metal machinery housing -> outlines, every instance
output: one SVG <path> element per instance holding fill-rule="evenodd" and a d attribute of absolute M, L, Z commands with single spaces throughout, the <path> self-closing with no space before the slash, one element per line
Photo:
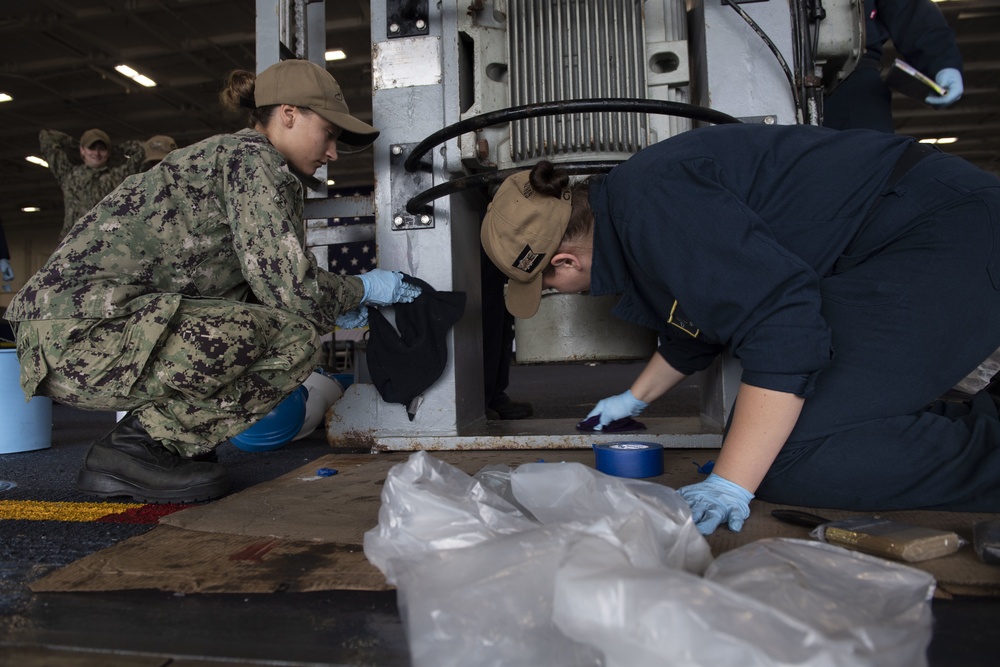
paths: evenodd
<path fill-rule="evenodd" d="M 377 450 L 537 447 L 587 447 L 616 435 L 576 433 L 544 420 L 503 423 L 485 421 L 483 397 L 479 227 L 493 188 L 508 174 L 547 158 L 580 175 L 605 171 L 644 147 L 701 125 L 720 122 L 819 123 L 823 88 L 830 90 L 854 68 L 863 42 L 861 3 L 849 0 L 817 2 L 802 0 L 706 0 L 687 4 L 682 0 L 444 0 L 373 0 L 371 7 L 374 125 L 383 131 L 374 147 L 375 189 L 372 203 L 379 266 L 417 275 L 438 289 L 464 291 L 468 296 L 466 315 L 449 333 L 450 360 L 442 376 L 422 397 L 411 419 L 404 406 L 382 402 L 372 384 L 354 383 L 331 410 L 328 428 L 330 441 L 361 438 Z M 539 316 L 516 324 L 519 361 L 638 359 L 650 356 L 656 343 L 650 333 L 607 320 L 608 300 L 554 294 L 545 296 Z M 690 419 L 649 419 L 643 437 L 672 447 L 717 446 L 739 379 L 739 363 L 725 359 L 703 373 L 701 416 Z M 330 213 L 321 201 L 312 210 Z M 367 211 L 364 201 L 348 204 Z"/>

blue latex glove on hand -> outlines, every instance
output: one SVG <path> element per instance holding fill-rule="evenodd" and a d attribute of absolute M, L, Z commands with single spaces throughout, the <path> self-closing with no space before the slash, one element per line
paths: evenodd
<path fill-rule="evenodd" d="M 360 306 L 359 308 L 345 312 L 336 318 L 335 322 L 338 327 L 342 329 L 358 329 L 368 325 L 368 311 L 366 306 Z"/>
<path fill-rule="evenodd" d="M 616 420 L 639 415 L 649 404 L 634 397 L 629 389 L 621 394 L 603 399 L 588 413 L 587 418 L 599 415 L 599 424 L 595 426 L 593 430 L 601 430 L 607 425 Z"/>
<path fill-rule="evenodd" d="M 402 272 L 380 269 L 375 269 L 357 276 L 362 280 L 365 290 L 362 302 L 377 306 L 386 306 L 398 303 L 409 303 L 422 293 L 420 288 L 404 281 Z"/>
<path fill-rule="evenodd" d="M 4 281 L 14 281 L 14 273 L 8 259 L 0 259 L 0 272 Z"/>
<path fill-rule="evenodd" d="M 926 103 L 934 106 L 941 107 L 947 106 L 955 102 L 960 98 L 964 91 L 962 75 L 960 71 L 954 68 L 946 68 L 939 71 L 935 77 L 935 82 L 941 87 L 946 89 L 946 93 L 941 96 L 930 94 L 925 100 Z"/>
<path fill-rule="evenodd" d="M 690 506 L 693 519 L 700 533 L 708 536 L 724 521 L 728 522 L 729 529 L 734 532 L 739 532 L 750 513 L 748 504 L 754 495 L 742 487 L 712 472 L 712 474 L 702 482 L 683 487 L 678 491 Z"/>

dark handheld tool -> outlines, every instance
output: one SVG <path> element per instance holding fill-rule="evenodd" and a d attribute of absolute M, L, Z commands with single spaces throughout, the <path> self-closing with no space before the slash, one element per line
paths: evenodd
<path fill-rule="evenodd" d="M 820 516 L 797 510 L 783 510 L 780 509 L 771 511 L 772 516 L 787 523 L 807 527 L 815 527 L 832 521 Z"/>
<path fill-rule="evenodd" d="M 974 525 L 973 540 L 973 546 L 976 553 L 984 563 L 1000 565 L 1000 519 L 993 519 L 979 522 Z"/>

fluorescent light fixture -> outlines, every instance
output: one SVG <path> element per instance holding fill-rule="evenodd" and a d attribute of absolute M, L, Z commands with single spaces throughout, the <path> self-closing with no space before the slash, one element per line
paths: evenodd
<path fill-rule="evenodd" d="M 326 184 L 327 186 L 331 186 L 335 185 L 335 180 L 331 179 L 327 179 Z"/>
<path fill-rule="evenodd" d="M 30 163 L 38 165 L 47 168 L 49 167 L 48 163 L 43 159 L 39 157 L 33 155 L 29 155 L 25 159 Z"/>
<path fill-rule="evenodd" d="M 32 206 L 25 206 L 20 208 L 21 211 L 27 213 L 39 212 L 42 210 L 38 207 Z"/>
<path fill-rule="evenodd" d="M 329 61 L 333 61 L 346 59 L 346 53 L 342 50 L 337 49 L 333 50 L 325 51 L 325 60 L 329 62 Z"/>
<path fill-rule="evenodd" d="M 933 138 L 921 139 L 920 143 L 941 145 L 954 143 L 958 141 L 958 137 L 943 137 L 939 138 Z"/>
<path fill-rule="evenodd" d="M 12 101 L 13 100 L 12 96 L 6 93 L 0 92 L 0 103 Z"/>
<path fill-rule="evenodd" d="M 146 87 L 153 87 L 157 85 L 155 81 L 139 73 L 132 68 L 126 65 L 119 65 L 114 68 L 119 73 Z"/>

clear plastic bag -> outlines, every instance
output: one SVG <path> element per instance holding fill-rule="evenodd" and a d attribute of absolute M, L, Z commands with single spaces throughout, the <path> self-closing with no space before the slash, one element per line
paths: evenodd
<path fill-rule="evenodd" d="M 388 473 L 382 492 L 378 526 L 364 534 L 364 551 L 369 561 L 383 572 L 390 584 L 397 585 L 394 561 L 412 560 L 424 553 L 472 546 L 493 537 L 532 529 L 537 525 L 504 499 L 464 472 L 421 451 L 412 455 L 407 462 L 393 466 Z"/>
<path fill-rule="evenodd" d="M 528 464 L 513 471 L 501 468 L 484 469 L 474 478 L 424 452 L 416 452 L 406 463 L 392 467 L 383 488 L 378 527 L 365 534 L 365 554 L 397 588 L 398 601 L 415 667 L 437 667 L 483 665 L 586 667 L 601 665 L 598 651 L 564 636 L 552 621 L 552 600 L 555 575 L 568 545 L 586 533 L 617 545 L 626 560 L 648 563 L 668 559 L 674 567 L 690 567 L 701 573 L 711 560 L 710 549 L 692 522 L 686 504 L 675 491 L 659 485 L 614 479 L 577 463 Z"/>
<path fill-rule="evenodd" d="M 443 550 L 423 555 L 405 564 L 397 564 L 397 602 L 408 640 L 413 667 L 598 667 L 602 664 L 600 652 L 586 644 L 566 637 L 552 621 L 552 600 L 554 576 L 563 556 L 565 542 L 576 532 L 571 528 L 563 526 L 540 527 L 512 535 L 503 535 L 467 548 Z"/>
<path fill-rule="evenodd" d="M 700 666 L 783 667 L 789 665 L 816 667 L 918 667 L 926 664 L 925 650 L 931 638 L 932 620 L 929 601 L 934 589 L 934 579 L 920 570 L 817 542 L 783 539 L 763 539 L 723 554 L 708 568 L 703 579 L 677 569 L 634 569 L 608 543 L 593 539 L 577 542 L 556 574 L 554 617 L 563 634 L 601 649 L 607 667 Z"/>
<path fill-rule="evenodd" d="M 365 535 L 365 554 L 395 585 L 414 667 L 526 666 L 565 667 L 641 667 L 656 665 L 705 665 L 844 667 L 851 665 L 910 667 L 927 664 L 923 655 L 931 635 L 929 599 L 935 585 L 931 576 L 909 567 L 824 544 L 795 540 L 759 540 L 712 560 L 708 546 L 692 522 L 687 505 L 675 490 L 654 483 L 610 477 L 577 463 L 526 464 L 514 469 L 496 465 L 471 476 L 420 451 L 388 472 L 377 526 Z"/>
<path fill-rule="evenodd" d="M 712 562 L 710 548 L 691 519 L 690 508 L 677 491 L 662 484 L 610 476 L 578 463 L 528 463 L 520 466 L 510 474 L 513 497 L 544 525 L 559 523 L 597 524 L 610 517 L 618 517 L 618 527 L 613 531 L 635 566 L 657 563 L 699 574 Z M 629 524 L 623 520 L 634 513 L 646 520 Z M 641 538 L 646 527 L 652 531 L 645 541 Z M 636 530 L 632 535 L 622 530 Z"/>

